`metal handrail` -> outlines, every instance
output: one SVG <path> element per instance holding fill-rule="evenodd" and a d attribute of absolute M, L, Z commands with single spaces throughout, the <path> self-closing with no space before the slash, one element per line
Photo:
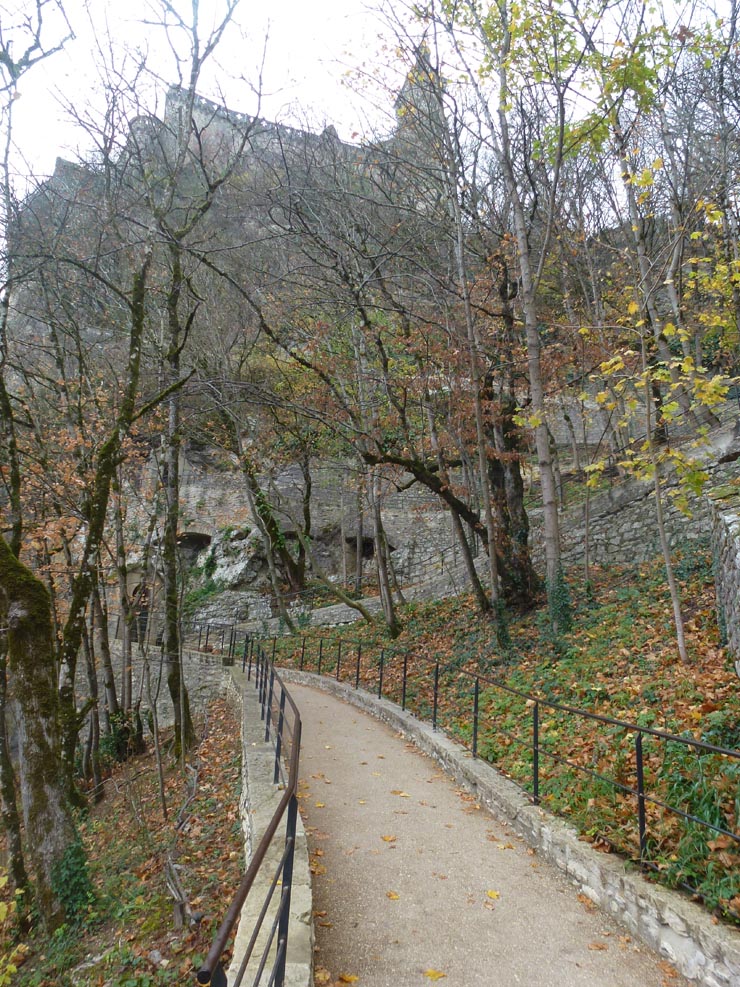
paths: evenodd
<path fill-rule="evenodd" d="M 260 982 L 272 948 L 277 945 L 268 983 L 277 987 L 284 987 L 295 844 L 298 813 L 297 793 L 301 735 L 301 720 L 299 711 L 272 662 L 262 647 L 251 640 L 242 657 L 242 668 L 248 671 L 248 682 L 253 678 L 260 701 L 262 718 L 265 722 L 265 739 L 269 741 L 273 723 L 273 703 L 280 713 L 275 727 L 275 782 L 279 778 L 281 770 L 281 754 L 288 739 L 290 746 L 287 779 L 282 797 L 254 852 L 237 891 L 220 926 L 207 957 L 197 974 L 197 984 L 203 987 L 226 987 L 227 981 L 221 962 L 227 944 L 238 922 L 243 907 L 263 866 L 268 851 L 284 818 L 286 822 L 285 848 L 264 899 L 245 954 L 241 961 L 233 987 L 241 984 L 276 891 L 280 887 L 279 900 L 253 982 L 255 986 Z M 293 716 L 291 726 L 285 713 L 287 707 Z"/>
<path fill-rule="evenodd" d="M 339 679 L 344 668 L 346 681 L 357 689 L 361 681 L 361 663 L 366 670 L 364 685 L 381 699 L 392 691 L 404 711 L 408 708 L 408 681 L 411 661 L 423 665 L 432 695 L 430 709 L 426 711 L 436 731 L 438 724 L 443 674 L 454 674 L 458 682 L 468 680 L 473 687 L 463 686 L 462 693 L 472 697 L 472 736 L 469 744 L 459 737 L 475 758 L 480 757 L 479 738 L 485 726 L 481 706 L 481 687 L 499 690 L 524 702 L 531 713 L 531 729 L 525 739 L 508 731 L 502 726 L 496 726 L 496 736 L 508 737 L 510 742 L 531 751 L 532 773 L 529 785 L 512 780 L 537 805 L 541 800 L 541 761 L 545 759 L 612 787 L 614 791 L 635 799 L 634 815 L 639 843 L 638 864 L 647 869 L 656 869 L 649 857 L 648 805 L 656 806 L 685 822 L 696 824 L 713 833 L 728 837 L 740 848 L 740 834 L 719 822 L 703 819 L 679 805 L 672 805 L 657 791 L 649 791 L 645 774 L 646 756 L 643 752 L 643 738 L 654 738 L 666 745 L 677 744 L 695 751 L 699 756 L 707 754 L 730 759 L 740 765 L 740 750 L 716 745 L 691 737 L 593 712 L 524 692 L 489 676 L 418 654 L 376 646 L 375 650 L 365 642 L 312 637 L 297 644 L 295 639 L 279 639 L 289 644 L 292 655 L 301 670 L 314 666 L 318 672 Z M 555 751 L 547 743 L 541 715 L 543 709 L 594 721 L 633 736 L 634 758 L 632 766 L 634 785 L 610 777 Z M 402 659 L 402 673 L 394 676 L 388 673 L 393 658 Z M 308 643 L 317 645 L 318 654 L 312 663 Z M 681 887 L 696 895 L 696 887 L 679 881 Z M 273 658 L 278 639 L 272 639 Z M 390 680 L 394 684 L 384 690 L 384 685 Z M 356 648 L 354 660 L 350 650 Z M 625 847 L 614 846 L 624 852 Z"/>

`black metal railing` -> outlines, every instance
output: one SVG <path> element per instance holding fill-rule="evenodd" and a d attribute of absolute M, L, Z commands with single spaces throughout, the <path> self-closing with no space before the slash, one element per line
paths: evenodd
<path fill-rule="evenodd" d="M 697 827 L 710 851 L 740 853 L 740 750 L 693 737 L 596 713 L 525 692 L 455 663 L 361 642 L 315 637 L 281 638 L 264 642 L 275 660 L 341 680 L 398 703 L 402 709 L 431 722 L 434 731 L 442 727 L 478 757 L 506 766 L 507 775 L 535 802 L 592 826 L 596 818 L 588 793 L 600 798 L 614 819 L 612 830 L 589 833 L 593 839 L 633 858 L 643 869 L 659 872 L 668 883 L 703 897 L 701 868 L 695 861 L 684 875 L 667 848 L 691 840 Z M 573 752 L 578 731 L 562 729 L 567 720 L 570 726 L 590 720 L 604 736 L 587 751 Z M 729 865 L 723 900 L 740 895 L 740 874 Z M 580 784 L 586 804 L 574 808 Z"/>
<path fill-rule="evenodd" d="M 242 667 L 257 691 L 264 728 L 264 739 L 274 743 L 274 783 L 284 787 L 280 801 L 252 856 L 240 885 L 226 913 L 207 957 L 197 974 L 197 983 L 203 987 L 226 987 L 227 981 L 224 969 L 224 958 L 245 904 L 257 878 L 263 871 L 268 850 L 276 839 L 280 838 L 281 824 L 285 822 L 284 849 L 271 875 L 267 874 L 268 886 L 244 954 L 237 958 L 239 965 L 231 985 L 235 987 L 248 982 L 255 987 L 263 983 L 273 987 L 283 987 L 287 952 L 294 857 L 298 812 L 297 793 L 301 730 L 301 717 L 272 661 L 262 646 L 248 640 L 242 656 Z"/>

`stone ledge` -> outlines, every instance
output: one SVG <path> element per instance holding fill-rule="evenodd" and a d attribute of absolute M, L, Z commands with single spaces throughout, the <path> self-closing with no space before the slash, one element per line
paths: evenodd
<path fill-rule="evenodd" d="M 281 787 L 273 784 L 274 749 L 271 742 L 264 742 L 264 728 L 256 692 L 239 668 L 226 669 L 228 696 L 242 710 L 242 792 L 240 810 L 245 841 L 245 857 L 249 862 L 253 851 L 273 816 L 283 794 Z M 297 823 L 285 983 L 288 987 L 311 987 L 313 980 L 313 951 L 314 941 L 312 889 L 306 837 L 300 813 Z M 264 865 L 242 910 L 235 940 L 232 964 L 227 973 L 228 982 L 232 983 L 251 936 L 265 896 L 283 851 L 285 827 L 283 822 L 272 842 Z M 262 952 L 261 936 L 253 955 L 258 955 Z"/>
<path fill-rule="evenodd" d="M 281 669 L 282 679 L 323 689 L 377 717 L 409 739 L 438 762 L 456 781 L 470 790 L 493 814 L 507 822 L 533 848 L 564 872 L 577 887 L 605 912 L 627 928 L 629 932 L 666 958 L 685 976 L 703 987 L 737 987 L 740 983 L 740 933 L 731 928 L 714 923 L 711 916 L 681 895 L 647 881 L 626 862 L 615 856 L 599 853 L 579 839 L 573 827 L 533 805 L 517 787 L 487 763 L 474 759 L 463 747 L 387 700 L 380 700 L 364 690 L 355 691 L 347 684 L 290 669 Z"/>

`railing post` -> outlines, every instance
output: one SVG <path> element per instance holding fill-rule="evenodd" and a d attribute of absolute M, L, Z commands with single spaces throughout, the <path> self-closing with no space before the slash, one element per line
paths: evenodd
<path fill-rule="evenodd" d="M 402 710 L 406 711 L 407 691 L 407 681 L 408 659 L 408 652 L 404 652 L 403 665 L 402 688 Z"/>
<path fill-rule="evenodd" d="M 539 805 L 539 707 L 539 702 L 535 701 L 533 709 L 533 801 L 535 805 Z"/>
<path fill-rule="evenodd" d="M 380 656 L 379 674 L 378 691 L 378 698 L 382 698 L 383 679 L 384 673 L 385 649 L 381 649 Z"/>
<path fill-rule="evenodd" d="M 211 624 L 207 624 L 206 627 L 206 633 L 205 637 L 204 648 L 207 648 L 209 643 L 210 625 Z"/>
<path fill-rule="evenodd" d="M 272 654 L 272 659 L 271 659 L 273 666 L 275 662 L 276 648 L 277 640 L 277 636 L 276 635 L 273 639 Z"/>
<path fill-rule="evenodd" d="M 261 679 L 261 695 L 262 719 L 266 719 L 267 707 L 268 673 L 268 661 L 267 654 L 264 649 L 260 649 Z"/>
<path fill-rule="evenodd" d="M 269 681 L 269 690 L 267 702 L 265 721 L 266 724 L 264 741 L 270 740 L 271 715 L 275 673 L 274 667 L 271 663 Z"/>
<path fill-rule="evenodd" d="M 317 670 L 317 674 L 321 675 L 322 660 L 323 654 L 323 639 L 320 639 L 319 644 L 318 666 Z"/>
<path fill-rule="evenodd" d="M 336 675 L 336 680 L 340 682 L 340 668 L 342 652 L 342 643 L 341 638 L 338 642 L 337 654 Z"/>
<path fill-rule="evenodd" d="M 640 854 L 640 861 L 643 862 L 647 854 L 647 840 L 646 817 L 644 785 L 644 765 L 642 743 L 642 732 L 638 731 L 635 736 L 635 744 L 637 779 L 638 817 L 638 823 Z"/>
<path fill-rule="evenodd" d="M 294 795 L 288 806 L 286 826 L 286 844 L 291 844 L 284 863 L 281 883 L 282 891 L 282 908 L 278 925 L 277 937 L 279 957 L 275 972 L 274 981 L 275 987 L 284 987 L 286 957 L 289 926 L 294 857 L 297 823 L 297 800 Z"/>
<path fill-rule="evenodd" d="M 360 681 L 361 659 L 361 655 L 362 647 L 361 642 L 358 642 L 357 649 L 357 654 L 355 676 L 355 689 L 358 690 Z"/>
<path fill-rule="evenodd" d="M 480 679 L 476 675 L 474 690 L 473 726 L 472 749 L 472 754 L 473 758 L 477 758 L 478 752 L 478 738 L 479 716 Z"/>
<path fill-rule="evenodd" d="M 302 639 L 301 654 L 299 662 L 299 670 L 303 670 L 304 666 L 305 652 L 306 640 L 304 636 Z"/>
<path fill-rule="evenodd" d="M 203 631 L 202 624 L 199 627 L 198 642 L 198 646 L 197 650 L 199 651 L 201 650 L 202 636 L 202 629 Z"/>
<path fill-rule="evenodd" d="M 219 653 L 223 653 L 225 638 L 225 628 L 222 628 L 221 633 L 221 638 L 219 648 Z"/>
<path fill-rule="evenodd" d="M 433 716 L 432 720 L 433 730 L 437 731 L 438 696 L 439 678 L 439 661 L 435 661 L 434 683 L 433 706 Z"/>
<path fill-rule="evenodd" d="M 264 668 L 263 659 L 264 653 L 261 645 L 258 647 L 256 661 L 256 681 L 258 696 L 260 707 L 260 717 L 264 720 L 264 698 L 263 694 L 264 674 Z"/>
<path fill-rule="evenodd" d="M 246 669 L 248 651 L 249 647 L 249 632 L 245 632 L 245 636 L 244 640 L 242 660 L 242 672 L 244 673 Z"/>
<path fill-rule="evenodd" d="M 282 735 L 284 726 L 286 695 L 285 689 L 281 688 L 281 693 L 278 722 L 276 735 L 275 752 L 275 761 L 273 783 L 276 784 L 278 783 L 280 771 L 279 772 L 282 741 Z"/>

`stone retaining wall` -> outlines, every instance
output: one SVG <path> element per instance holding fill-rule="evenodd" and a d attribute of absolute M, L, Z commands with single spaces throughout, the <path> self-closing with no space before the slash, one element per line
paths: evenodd
<path fill-rule="evenodd" d="M 715 566 L 715 582 L 717 594 L 718 619 L 721 631 L 727 642 L 728 648 L 736 659 L 740 659 L 740 485 L 728 484 L 713 491 L 710 500 L 710 508 L 712 520 L 712 547 Z"/>
<path fill-rule="evenodd" d="M 275 751 L 271 742 L 265 742 L 256 691 L 240 670 L 235 668 L 226 675 L 228 696 L 241 712 L 242 756 L 242 791 L 240 801 L 240 812 L 245 842 L 245 856 L 247 865 L 273 817 L 283 796 L 283 786 L 273 784 L 273 775 Z M 308 987 L 312 984 L 314 931 L 312 905 L 313 901 L 306 834 L 299 814 L 297 821 L 285 981 L 286 987 Z M 241 913 L 235 938 L 232 962 L 227 974 L 229 983 L 233 983 L 255 927 L 262 905 L 285 846 L 285 825 L 283 821 L 271 843 L 267 855 Z M 264 947 L 264 933 L 256 943 L 254 955 L 260 957 Z M 269 914 L 264 927 L 270 929 L 274 908 Z"/>
<path fill-rule="evenodd" d="M 185 650 L 183 654 L 183 675 L 187 686 L 191 712 L 204 710 L 213 699 L 223 694 L 226 688 L 229 669 L 224 667 L 221 655 L 211 655 Z M 148 658 L 149 674 L 153 703 L 156 707 L 159 727 L 171 726 L 174 722 L 174 708 L 170 697 L 160 653 L 156 652 Z M 135 644 L 132 665 L 133 696 L 135 701 L 140 697 L 142 715 L 146 720 L 146 714 L 150 707 L 145 677 L 147 663 L 142 654 L 137 653 Z M 121 651 L 114 643 L 112 655 L 117 682 L 121 680 Z"/>
<path fill-rule="evenodd" d="M 603 565 L 640 562 L 646 561 L 661 552 L 655 510 L 655 493 L 652 481 L 632 481 L 620 483 L 611 490 L 593 497 L 589 505 L 589 557 L 592 564 Z M 710 539 L 713 521 L 710 499 L 706 494 L 688 497 L 689 514 L 683 513 L 676 505 L 674 496 L 677 491 L 676 484 L 669 481 L 664 484 L 663 505 L 666 529 L 672 549 Z M 565 511 L 561 517 L 561 545 L 563 566 L 569 568 L 583 565 L 586 534 L 585 504 Z M 544 567 L 544 544 L 541 510 L 530 515 L 532 556 L 536 566 Z M 723 486 L 738 475 L 738 463 L 720 464 L 707 470 L 710 476 L 706 489 Z"/>

